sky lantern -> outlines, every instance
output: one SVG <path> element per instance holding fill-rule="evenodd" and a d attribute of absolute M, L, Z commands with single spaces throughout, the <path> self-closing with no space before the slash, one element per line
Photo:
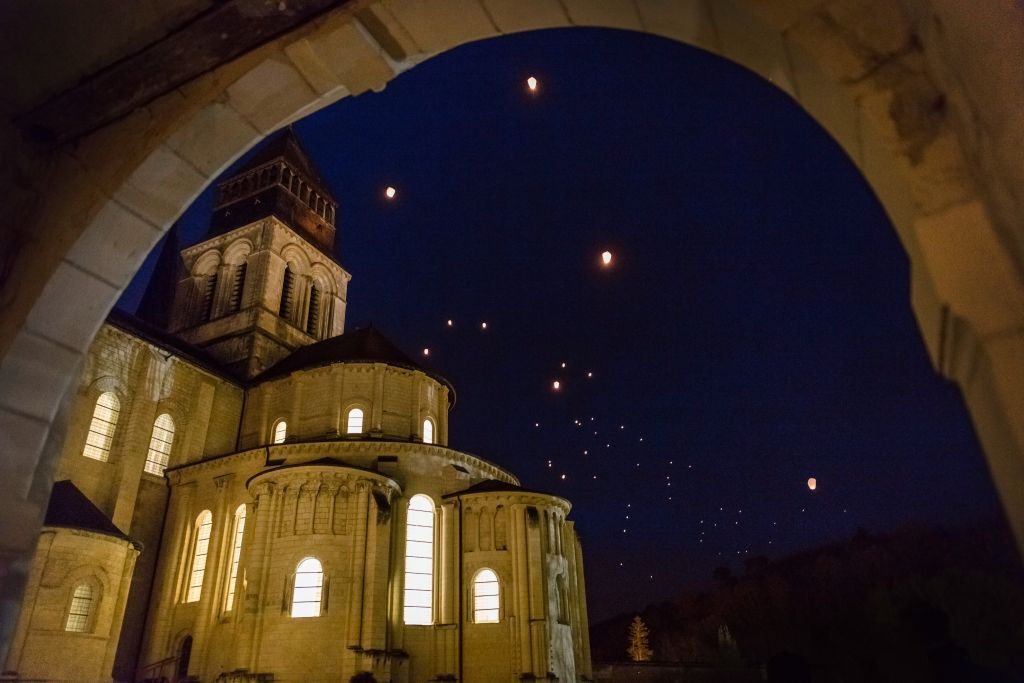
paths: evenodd
<path fill-rule="evenodd" d="M 816 478 L 812 477 L 810 477 L 807 481 L 807 485 L 809 489 L 810 490 L 812 491 L 816 490 L 817 482 L 816 483 Z"/>
<path fill-rule="evenodd" d="M 481 323 L 481 328 L 482 330 L 486 330 L 488 326 L 486 321 Z"/>
<path fill-rule="evenodd" d="M 561 389 L 560 381 L 556 380 L 552 382 L 552 388 L 557 391 Z"/>
<path fill-rule="evenodd" d="M 453 321 L 452 319 L 448 319 L 447 321 L 447 325 L 448 327 L 452 327 L 453 325 Z"/>
<path fill-rule="evenodd" d="M 424 356 L 429 356 L 430 352 L 429 348 L 423 348 L 422 352 Z"/>
<path fill-rule="evenodd" d="M 605 266 L 610 266 L 612 259 L 612 253 L 606 250 L 602 252 L 601 257 L 602 264 Z"/>
<path fill-rule="evenodd" d="M 393 199 L 396 195 L 397 191 L 393 186 L 387 186 L 384 192 L 385 196 L 389 199 Z"/>
<path fill-rule="evenodd" d="M 538 86 L 538 82 L 536 78 L 532 76 L 529 76 L 526 81 L 528 89 L 532 92 L 536 92 Z"/>

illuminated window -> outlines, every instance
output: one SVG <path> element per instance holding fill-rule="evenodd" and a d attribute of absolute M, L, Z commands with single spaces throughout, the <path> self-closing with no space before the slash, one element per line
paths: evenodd
<path fill-rule="evenodd" d="M 321 562 L 315 558 L 310 557 L 304 559 L 298 564 L 295 574 L 292 598 L 291 617 L 319 617 L 321 612 L 323 581 L 323 572 Z"/>
<path fill-rule="evenodd" d="M 475 623 L 497 623 L 499 619 L 499 585 L 496 573 L 490 569 L 482 569 L 477 573 L 473 583 L 473 619 Z"/>
<path fill-rule="evenodd" d="M 87 632 L 89 621 L 93 605 L 93 587 L 87 583 L 81 583 L 74 588 L 65 626 L 65 631 L 76 632 Z"/>
<path fill-rule="evenodd" d="M 120 410 L 119 400 L 113 392 L 104 392 L 97 399 L 90 424 L 83 455 L 100 461 L 107 461 Z"/>
<path fill-rule="evenodd" d="M 282 419 L 275 424 L 273 431 L 273 444 L 279 444 L 284 443 L 287 435 L 287 422 Z"/>
<path fill-rule="evenodd" d="M 409 501 L 407 524 L 406 542 L 404 620 L 405 624 L 418 625 L 429 625 L 433 623 L 432 614 L 432 594 L 434 505 L 431 499 L 424 495 L 416 495 Z"/>
<path fill-rule="evenodd" d="M 431 419 L 428 418 L 423 421 L 422 430 L 422 441 L 426 444 L 434 444 L 434 425 Z"/>
<path fill-rule="evenodd" d="M 362 409 L 358 408 L 353 408 L 349 410 L 347 417 L 347 425 L 346 432 L 349 434 L 361 434 L 363 431 L 363 420 L 364 414 Z"/>
<path fill-rule="evenodd" d="M 144 467 L 145 471 L 157 475 L 162 475 L 168 464 L 175 431 L 175 426 L 171 417 L 167 414 L 161 414 L 155 421 Z"/>
<path fill-rule="evenodd" d="M 246 506 L 243 504 L 236 509 L 234 517 L 234 526 L 231 561 L 225 601 L 225 611 L 229 611 L 233 609 L 236 585 L 246 517 Z"/>
<path fill-rule="evenodd" d="M 185 602 L 195 602 L 200 600 L 212 526 L 212 514 L 209 510 L 205 510 L 197 518 L 195 528 L 195 540 L 187 593 Z"/>

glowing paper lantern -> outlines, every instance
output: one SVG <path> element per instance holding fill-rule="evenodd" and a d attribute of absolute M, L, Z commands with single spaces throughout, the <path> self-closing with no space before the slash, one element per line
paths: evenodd
<path fill-rule="evenodd" d="M 555 391 L 560 390 L 560 381 L 556 380 L 552 382 L 552 387 Z"/>
<path fill-rule="evenodd" d="M 384 192 L 385 196 L 389 199 L 393 199 L 396 195 L 396 189 L 391 186 L 387 186 Z"/>
<path fill-rule="evenodd" d="M 481 328 L 482 330 L 486 330 L 487 328 L 487 324 L 486 322 L 482 322 L 481 324 Z"/>
<path fill-rule="evenodd" d="M 807 480 L 807 485 L 810 490 L 815 490 L 817 485 L 816 478 L 812 477 Z"/>
<path fill-rule="evenodd" d="M 536 78 L 531 76 L 526 80 L 528 88 L 531 92 L 535 92 L 537 90 L 538 82 Z"/>
<path fill-rule="evenodd" d="M 601 255 L 602 264 L 606 266 L 610 265 L 612 260 L 612 253 L 609 251 L 604 251 Z"/>
<path fill-rule="evenodd" d="M 424 356 L 429 356 L 430 352 L 429 348 L 424 348 L 422 352 Z"/>

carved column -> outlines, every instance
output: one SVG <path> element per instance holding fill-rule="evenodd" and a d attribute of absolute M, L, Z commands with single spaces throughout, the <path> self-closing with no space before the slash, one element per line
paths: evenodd
<path fill-rule="evenodd" d="M 273 530 L 273 523 L 280 507 L 281 495 L 273 482 L 261 482 L 255 486 L 252 504 L 252 541 L 244 546 L 240 561 L 239 586 L 235 587 L 239 599 L 237 609 L 243 610 L 237 626 L 238 632 L 236 658 L 237 668 L 249 669 L 255 666 L 257 627 L 263 617 L 262 612 L 264 585 L 269 567 L 268 558 Z"/>

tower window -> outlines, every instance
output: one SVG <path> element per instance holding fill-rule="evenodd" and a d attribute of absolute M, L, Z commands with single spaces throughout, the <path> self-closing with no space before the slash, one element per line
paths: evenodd
<path fill-rule="evenodd" d="M 282 419 L 275 424 L 273 431 L 273 444 L 279 444 L 284 443 L 287 435 L 287 422 Z"/>
<path fill-rule="evenodd" d="M 247 267 L 247 262 L 243 262 L 236 266 L 234 276 L 230 301 L 230 311 L 235 312 L 241 309 L 242 296 L 244 289 L 244 285 Z"/>
<path fill-rule="evenodd" d="M 235 512 L 234 519 L 234 525 L 231 561 L 225 601 L 225 611 L 231 611 L 233 607 L 243 537 L 246 518 L 246 508 L 245 504 L 240 504 Z"/>
<path fill-rule="evenodd" d="M 478 623 L 497 623 L 499 619 L 499 609 L 500 587 L 496 573 L 490 569 L 482 569 L 477 573 L 473 583 L 473 622 Z"/>
<path fill-rule="evenodd" d="M 405 583 L 404 604 L 404 623 L 411 625 L 432 625 L 433 551 L 434 504 L 430 498 L 421 494 L 412 497 L 409 503 L 406 533 Z"/>
<path fill-rule="evenodd" d="M 422 429 L 422 442 L 425 444 L 434 444 L 434 426 L 433 422 L 429 417 L 423 420 Z"/>
<path fill-rule="evenodd" d="M 349 434 L 363 434 L 363 423 L 364 413 L 362 409 L 358 408 L 353 408 L 348 411 L 346 433 Z"/>
<path fill-rule="evenodd" d="M 200 599 L 205 572 L 205 568 L 209 549 L 209 543 L 212 527 L 212 513 L 208 510 L 204 510 L 197 518 L 195 525 L 195 539 L 187 592 L 185 602 L 195 602 Z"/>
<path fill-rule="evenodd" d="M 204 281 L 204 287 L 202 303 L 202 321 L 209 321 L 212 316 L 213 306 L 217 281 L 218 277 L 216 271 L 214 273 L 207 275 Z"/>
<path fill-rule="evenodd" d="M 315 558 L 310 557 L 302 560 L 296 568 L 292 597 L 291 614 L 292 618 L 303 617 L 319 617 L 321 612 L 323 585 L 323 570 L 320 561 Z"/>
<path fill-rule="evenodd" d="M 287 319 L 290 318 L 292 305 L 294 279 L 294 275 L 290 266 L 286 266 L 283 277 L 282 290 L 279 309 L 279 315 Z"/>
<path fill-rule="evenodd" d="M 87 632 L 89 624 L 89 620 L 93 607 L 93 587 L 87 583 L 81 583 L 74 588 L 65 625 L 65 631 L 74 632 Z"/>
<path fill-rule="evenodd" d="M 154 423 L 151 439 L 144 468 L 146 472 L 157 475 L 162 475 L 168 464 L 175 432 L 175 426 L 171 417 L 167 413 L 159 415 Z"/>
<path fill-rule="evenodd" d="M 95 405 L 85 445 L 83 451 L 84 456 L 104 462 L 108 460 L 113 437 L 119 415 L 120 406 L 117 396 L 112 392 L 104 392 L 98 398 Z"/>
<path fill-rule="evenodd" d="M 315 283 L 310 290 L 308 315 L 307 319 L 306 332 L 311 336 L 316 336 L 319 320 L 320 293 Z"/>

